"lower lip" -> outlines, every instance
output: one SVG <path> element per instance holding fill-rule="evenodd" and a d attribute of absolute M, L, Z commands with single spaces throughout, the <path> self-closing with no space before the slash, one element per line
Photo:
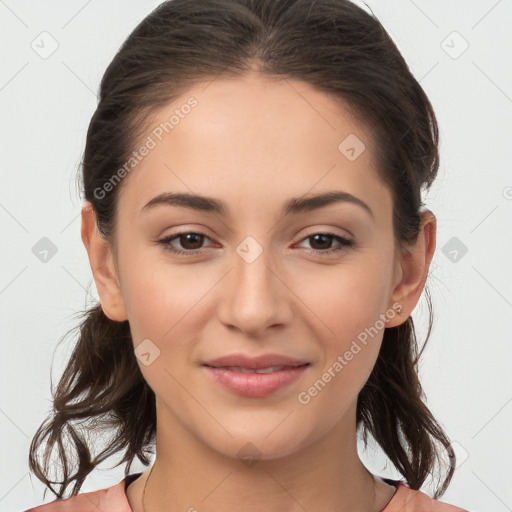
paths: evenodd
<path fill-rule="evenodd" d="M 299 379 L 309 365 L 297 367 L 293 367 L 269 373 L 244 373 L 221 368 L 210 367 L 205 365 L 204 367 L 215 381 L 223 387 L 238 395 L 253 397 L 261 397 L 269 395 L 289 385 Z"/>

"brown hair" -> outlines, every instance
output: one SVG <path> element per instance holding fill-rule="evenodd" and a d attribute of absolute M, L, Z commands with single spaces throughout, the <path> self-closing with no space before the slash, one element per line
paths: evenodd
<path fill-rule="evenodd" d="M 254 69 L 265 75 L 289 77 L 307 82 L 345 102 L 372 132 L 378 158 L 378 172 L 393 194 L 393 226 L 396 246 L 402 248 L 418 238 L 423 187 L 428 190 L 436 176 L 439 165 L 437 123 L 432 106 L 387 32 L 375 17 L 347 0 L 173 0 L 162 3 L 133 30 L 109 65 L 101 81 L 98 106 L 90 121 L 82 164 L 84 197 L 96 210 L 100 233 L 115 247 L 116 207 L 120 186 L 106 189 L 105 184 L 124 165 L 156 110 L 187 90 L 191 84 L 218 76 L 235 77 Z M 87 475 L 102 461 L 120 451 L 124 456 L 117 466 L 126 462 L 126 476 L 135 457 L 147 466 L 155 439 L 156 417 L 154 393 L 144 380 L 137 363 L 128 323 L 109 320 L 98 305 L 83 312 L 77 343 L 53 396 L 53 411 L 37 430 L 30 447 L 29 468 L 59 499 L 74 480 L 73 495 L 78 493 Z M 416 367 L 430 335 L 433 320 L 430 293 L 425 287 L 429 311 L 429 330 L 419 355 L 412 317 L 399 326 L 385 329 L 381 349 L 373 370 L 357 399 L 357 426 L 363 429 L 365 445 L 369 432 L 412 489 L 419 489 L 441 458 L 440 443 L 448 453 L 450 462 L 448 474 L 433 498 L 443 495 L 454 473 L 455 457 L 450 442 L 423 400 L 424 396 Z M 105 433 L 113 430 L 114 436 L 97 456 L 92 456 L 86 433 Z M 55 447 L 58 451 L 58 462 L 64 476 L 56 482 L 49 479 L 50 459 Z M 37 450 L 46 444 L 41 465 Z M 51 484 L 61 484 L 57 492 Z"/>

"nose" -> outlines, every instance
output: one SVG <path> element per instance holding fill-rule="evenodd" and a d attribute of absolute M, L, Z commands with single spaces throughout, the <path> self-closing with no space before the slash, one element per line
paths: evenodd
<path fill-rule="evenodd" d="M 291 299 L 293 294 L 282 266 L 271 257 L 270 250 L 265 249 L 254 259 L 256 248 L 253 243 L 245 254 L 242 250 L 233 252 L 231 270 L 221 284 L 218 314 L 221 322 L 229 328 L 239 330 L 248 337 L 258 338 L 263 336 L 269 327 L 283 326 L 290 322 L 292 316 Z"/>

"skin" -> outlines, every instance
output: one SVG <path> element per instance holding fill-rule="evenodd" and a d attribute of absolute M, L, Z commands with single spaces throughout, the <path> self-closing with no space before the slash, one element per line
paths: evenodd
<path fill-rule="evenodd" d="M 198 84 L 157 112 L 153 127 L 164 121 L 192 95 L 199 104 L 151 151 L 121 185 L 116 231 L 117 255 L 97 231 L 95 213 L 87 201 L 82 210 L 82 236 L 105 315 L 116 321 L 129 320 L 135 347 L 148 338 L 161 352 L 148 367 L 138 361 L 143 375 L 157 398 L 157 454 L 145 498 L 145 511 L 238 511 L 242 502 L 248 511 L 380 511 L 391 499 L 396 489 L 375 477 L 364 467 L 357 453 L 355 420 L 357 396 L 370 374 L 382 343 L 383 327 L 308 404 L 300 404 L 297 397 L 323 375 L 360 334 L 398 301 L 403 313 L 387 319 L 386 327 L 398 326 L 409 317 L 420 297 L 435 247 L 436 218 L 429 210 L 422 213 L 422 228 L 416 243 L 401 252 L 394 247 L 391 192 L 376 173 L 373 142 L 364 127 L 352 118 L 342 103 L 301 81 L 268 79 L 252 71 L 243 77 Z M 266 398 L 236 396 L 215 384 L 200 365 L 206 360 L 235 352 L 257 355 L 273 352 L 306 359 L 311 364 L 298 381 Z M 281 217 L 280 210 L 288 198 L 342 189 L 365 201 L 374 213 L 373 218 L 355 204 L 337 203 L 309 212 Z M 198 193 L 222 200 L 231 211 L 230 217 L 162 204 L 141 214 L 142 207 L 155 196 L 165 191 Z M 181 231 L 190 232 L 206 232 L 203 242 L 177 238 L 171 244 L 177 249 L 202 251 L 193 257 L 170 254 L 158 240 Z M 367 148 L 352 162 L 337 147 L 349 134 L 356 134 Z M 320 253 L 339 244 L 334 237 L 323 242 L 307 237 L 327 231 L 353 240 L 355 245 L 322 257 Z M 263 252 L 250 264 L 235 251 L 246 236 L 254 237 Z M 133 511 L 142 511 L 141 499 L 149 468 L 126 492 Z M 236 455 L 247 442 L 256 447 L 259 459 L 250 467 Z"/>

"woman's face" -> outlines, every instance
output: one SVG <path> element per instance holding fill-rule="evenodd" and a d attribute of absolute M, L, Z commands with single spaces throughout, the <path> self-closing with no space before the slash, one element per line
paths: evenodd
<path fill-rule="evenodd" d="M 124 305 L 142 373 L 157 396 L 158 433 L 178 440 L 190 435 L 220 453 L 235 457 L 249 450 L 268 460 L 295 452 L 333 432 L 352 431 L 357 396 L 369 376 L 377 358 L 386 321 L 397 316 L 398 305 L 393 306 L 392 294 L 399 274 L 393 244 L 391 193 L 377 176 L 372 142 L 362 126 L 355 123 L 335 100 L 300 80 L 269 80 L 253 73 L 241 78 L 199 84 L 161 110 L 136 149 L 138 161 L 122 183 L 118 206 L 118 274 Z M 254 358 L 271 354 L 291 359 L 211 362 L 224 356 L 239 355 Z M 354 200 L 311 201 L 312 196 L 341 192 Z M 152 201 L 170 193 L 191 196 L 188 201 Z M 268 373 L 254 372 L 258 362 Z"/>

